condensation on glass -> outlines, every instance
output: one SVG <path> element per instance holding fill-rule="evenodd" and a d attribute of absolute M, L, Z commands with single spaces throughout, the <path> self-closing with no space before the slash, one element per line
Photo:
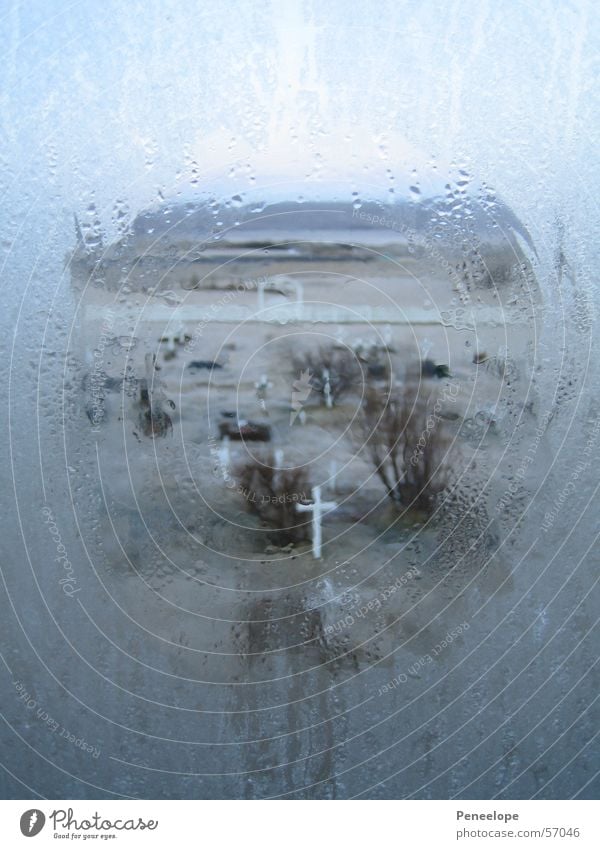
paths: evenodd
<path fill-rule="evenodd" d="M 16 3 L 2 25 L 9 56 L 5 75 L 7 155 L 0 165 L 5 225 L 2 237 L 6 412 L 3 572 L 7 609 L 2 625 L 8 741 L 6 793 L 74 797 L 507 797 L 594 795 L 592 616 L 599 418 L 595 352 L 594 137 L 587 84 L 595 37 L 581 10 L 535 11 L 515 3 L 510 27 L 499 10 L 447 12 L 424 5 L 400 21 L 394 8 L 361 7 L 351 25 L 339 25 L 343 9 L 240 9 L 230 22 L 215 5 L 159 12 L 138 6 L 57 13 Z M 528 91 L 519 81 L 545 79 Z"/>

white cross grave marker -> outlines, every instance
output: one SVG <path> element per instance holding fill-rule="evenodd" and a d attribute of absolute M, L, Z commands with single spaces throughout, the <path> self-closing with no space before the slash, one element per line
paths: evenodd
<path fill-rule="evenodd" d="M 274 474 L 273 478 L 274 480 L 274 484 L 278 485 L 280 478 L 283 465 L 284 453 L 282 449 L 275 449 L 274 453 L 273 468 Z"/>
<path fill-rule="evenodd" d="M 268 374 L 262 374 L 259 381 L 255 382 L 254 384 L 256 391 L 258 401 L 263 410 L 268 413 L 266 406 L 266 400 L 268 391 L 272 388 L 273 384 L 268 378 Z"/>
<path fill-rule="evenodd" d="M 219 468 L 224 480 L 226 480 L 228 476 L 230 461 L 230 440 L 228 436 L 223 436 L 218 452 Z"/>
<path fill-rule="evenodd" d="M 312 512 L 312 544 L 313 556 L 316 560 L 321 558 L 321 554 L 322 532 L 321 527 L 322 513 L 337 509 L 337 502 L 321 502 L 321 486 L 314 486 L 312 490 L 313 503 L 309 505 L 296 504 L 296 508 L 298 512 Z"/>
<path fill-rule="evenodd" d="M 330 374 L 328 369 L 323 369 L 322 376 L 324 382 L 324 386 L 323 393 L 324 391 L 325 404 L 327 408 L 331 408 L 333 404 L 330 381 Z"/>

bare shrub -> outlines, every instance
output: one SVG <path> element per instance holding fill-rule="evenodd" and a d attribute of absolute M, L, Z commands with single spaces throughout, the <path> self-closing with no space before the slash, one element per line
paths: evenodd
<path fill-rule="evenodd" d="M 410 384 L 391 390 L 380 391 L 368 386 L 359 425 L 359 432 L 363 450 L 367 453 L 391 501 L 396 505 L 429 515 L 433 512 L 438 496 L 448 487 L 451 469 L 448 454 L 451 441 L 444 423 L 438 413 L 435 393 L 421 384 Z"/>
<path fill-rule="evenodd" d="M 306 517 L 296 511 L 296 505 L 310 499 L 311 487 L 307 470 L 303 468 L 277 469 L 272 455 L 268 455 L 264 460 L 255 459 L 242 465 L 235 470 L 235 476 L 239 484 L 238 491 L 244 498 L 248 510 L 259 517 L 265 525 L 275 532 L 270 535 L 274 543 L 284 545 L 309 539 L 308 524 Z"/>
<path fill-rule="evenodd" d="M 141 409 L 138 420 L 140 428 L 146 437 L 165 437 L 167 433 L 172 432 L 172 419 L 165 411 L 164 407 L 167 403 L 173 409 L 175 405 L 172 401 L 167 401 L 155 373 L 155 355 L 149 354 L 145 356 L 146 376 L 140 380 L 140 386 L 139 405 Z"/>
<path fill-rule="evenodd" d="M 146 437 L 164 437 L 173 430 L 171 417 L 165 412 L 161 404 L 153 404 L 144 400 L 146 390 L 142 386 L 140 405 L 142 409 L 139 414 L 138 421 L 141 430 Z"/>
<path fill-rule="evenodd" d="M 332 345 L 320 347 L 312 351 L 292 351 L 292 368 L 295 378 L 300 373 L 309 372 L 309 378 L 310 386 L 323 397 L 326 403 L 328 395 L 332 404 L 338 402 L 342 396 L 353 390 L 359 390 L 364 378 L 363 369 L 357 356 L 350 349 Z"/>

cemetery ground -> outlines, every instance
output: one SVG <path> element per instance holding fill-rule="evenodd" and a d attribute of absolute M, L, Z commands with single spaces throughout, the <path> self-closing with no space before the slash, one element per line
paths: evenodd
<path fill-rule="evenodd" d="M 487 593 L 511 586 L 508 567 L 494 550 L 497 521 L 482 498 L 450 498 L 429 516 L 398 514 L 365 452 L 357 450 L 353 425 L 362 405 L 362 391 L 350 393 L 329 408 L 314 390 L 290 424 L 294 376 L 289 337 L 309 347 L 339 337 L 339 326 L 295 327 L 245 324 L 230 335 L 226 326 L 216 322 L 203 328 L 200 348 L 189 354 L 178 344 L 174 356 L 164 356 L 167 344 L 157 345 L 157 376 L 164 398 L 172 401 L 172 432 L 161 438 L 141 438 L 130 399 L 121 405 L 117 393 L 107 399 L 107 418 L 97 442 L 105 517 L 99 522 L 102 552 L 109 571 L 117 581 L 124 608 L 139 620 L 160 622 L 158 638 L 171 642 L 179 633 L 182 647 L 180 675 L 253 678 L 275 671 L 281 652 L 292 653 L 292 667 L 314 663 L 348 671 L 376 661 L 393 666 L 396 647 L 406 644 L 409 657 L 424 655 L 435 642 L 441 600 L 450 604 L 461 621 L 469 616 L 464 591 L 475 574 Z M 414 363 L 427 345 L 446 354 L 460 395 L 447 403 L 445 424 L 458 448 L 459 476 L 469 466 L 469 493 L 477 492 L 477 481 L 489 480 L 502 450 L 502 424 L 489 421 L 472 430 L 460 426 L 473 415 L 473 397 L 480 411 L 493 403 L 501 385 L 497 375 L 476 365 L 468 336 L 438 326 L 401 334 L 395 329 L 396 360 Z M 338 505 L 323 515 L 321 558 L 314 558 L 312 514 L 301 515 L 307 531 L 298 541 L 283 543 L 250 507 L 237 482 L 238 469 L 246 462 L 274 461 L 283 468 L 307 470 L 297 501 L 310 505 L 313 486 L 320 486 L 323 500 Z M 219 423 L 225 415 L 268 425 L 272 437 L 270 443 L 219 440 Z M 347 341 L 374 333 L 351 325 L 343 329 Z M 219 366 L 190 370 L 189 362 L 200 357 Z M 348 617 L 352 617 L 352 627 L 338 627 Z M 229 659 L 226 671 L 220 663 L 224 653 Z"/>

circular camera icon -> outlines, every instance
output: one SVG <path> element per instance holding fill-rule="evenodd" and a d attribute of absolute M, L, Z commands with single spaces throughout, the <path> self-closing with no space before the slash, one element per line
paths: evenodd
<path fill-rule="evenodd" d="M 27 837 L 33 837 L 40 833 L 45 824 L 45 815 L 40 809 L 30 809 L 23 813 L 20 819 L 20 828 L 23 835 Z"/>

